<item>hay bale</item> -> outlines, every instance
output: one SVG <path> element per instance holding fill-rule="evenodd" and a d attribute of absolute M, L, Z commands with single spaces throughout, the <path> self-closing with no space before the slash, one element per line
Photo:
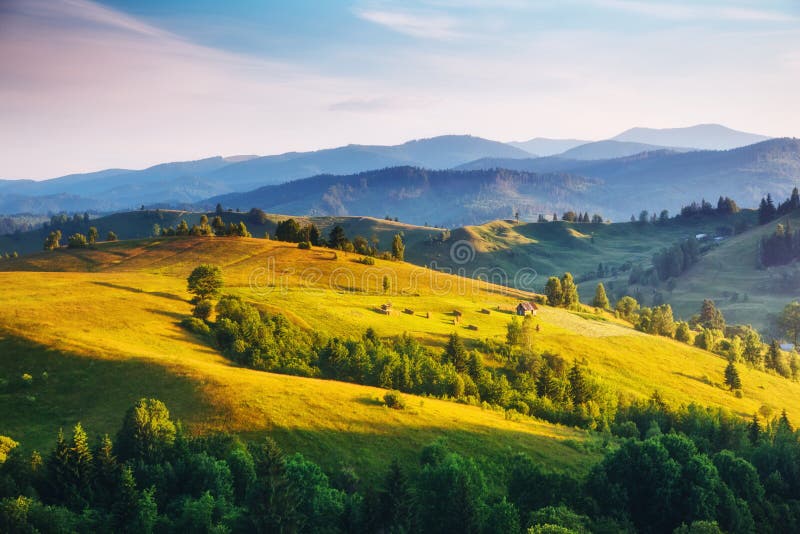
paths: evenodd
<path fill-rule="evenodd" d="M 468 325 L 467 327 L 469 330 L 476 331 L 478 330 L 478 326 L 474 325 Z"/>
<path fill-rule="evenodd" d="M 403 313 L 411 315 L 415 314 L 414 313 L 414 311 L 408 308 L 407 308 L 403 310 Z"/>

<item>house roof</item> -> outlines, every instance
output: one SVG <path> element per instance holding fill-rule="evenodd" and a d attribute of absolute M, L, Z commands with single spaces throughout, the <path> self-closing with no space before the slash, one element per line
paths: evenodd
<path fill-rule="evenodd" d="M 535 303 L 531 302 L 522 302 L 517 306 L 527 311 L 533 311 L 538 309 L 538 308 Z"/>

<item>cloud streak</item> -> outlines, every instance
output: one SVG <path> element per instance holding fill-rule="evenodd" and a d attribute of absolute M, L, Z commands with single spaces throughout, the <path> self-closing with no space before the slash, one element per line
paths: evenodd
<path fill-rule="evenodd" d="M 686 21 L 728 21 L 751 22 L 772 22 L 776 23 L 799 22 L 798 17 L 783 12 L 745 7 L 704 5 L 700 2 L 693 4 L 686 4 L 670 2 L 649 2 L 638 0 L 590 0 L 590 3 L 599 7 L 629 12 L 662 19 Z"/>
<path fill-rule="evenodd" d="M 459 38 L 461 35 L 457 29 L 458 23 L 454 18 L 444 15 L 433 13 L 414 13 L 406 11 L 397 11 L 377 9 L 355 9 L 355 13 L 359 18 L 384 27 L 398 33 L 418 38 L 441 40 L 451 40 Z"/>

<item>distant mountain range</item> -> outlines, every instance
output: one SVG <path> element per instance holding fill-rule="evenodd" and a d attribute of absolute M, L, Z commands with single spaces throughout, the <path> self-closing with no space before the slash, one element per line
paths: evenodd
<path fill-rule="evenodd" d="M 432 169 L 447 169 L 482 157 L 525 158 L 531 155 L 523 150 L 506 144 L 477 137 L 462 135 L 447 135 L 427 139 L 410 141 L 400 145 L 388 146 L 366 145 L 353 145 L 310 152 L 296 152 L 273 156 L 266 156 L 227 166 L 213 173 L 213 177 L 229 185 L 232 190 L 244 190 L 259 186 L 284 183 L 291 180 L 322 174 L 349 174 L 368 170 L 407 165 Z"/>
<path fill-rule="evenodd" d="M 415 167 L 396 167 L 343 176 L 322 175 L 279 185 L 263 187 L 247 193 L 236 193 L 214 197 L 198 206 L 210 210 L 219 202 L 226 208 L 248 209 L 255 206 L 269 212 L 303 215 L 359 215 L 377 217 L 397 217 L 404 222 L 452 227 L 501 218 L 512 218 L 516 211 L 527 218 L 557 210 L 567 210 L 577 205 L 596 211 L 602 208 L 587 195 L 600 185 L 598 181 L 564 173 L 533 173 L 524 171 L 492 170 L 459 171 L 449 170 L 433 171 Z"/>
<path fill-rule="evenodd" d="M 658 150 L 616 159 L 583 161 L 558 157 L 519 159 L 483 159 L 458 167 L 463 170 L 474 170 L 499 168 L 529 172 L 546 173 L 558 172 L 578 175 L 600 182 L 603 186 L 595 189 L 592 196 L 598 204 L 605 206 L 604 214 L 618 220 L 644 209 L 654 210 L 667 209 L 673 212 L 689 202 L 703 198 L 714 202 L 719 195 L 729 196 L 744 206 L 755 207 L 763 196 L 769 193 L 780 198 L 788 196 L 792 188 L 800 183 L 800 139 L 780 138 L 726 151 L 696 151 L 680 153 L 669 150 Z"/>
<path fill-rule="evenodd" d="M 0 213 L 36 213 L 88 211 L 110 212 L 147 206 L 184 208 L 198 205 L 211 196 L 237 200 L 237 206 L 249 208 L 257 204 L 235 194 L 322 175 L 340 178 L 391 167 L 410 167 L 434 170 L 486 170 L 501 168 L 542 175 L 559 174 L 582 177 L 596 189 L 591 204 L 610 217 L 627 217 L 626 212 L 648 206 L 657 197 L 667 210 L 702 195 L 732 195 L 743 204 L 753 205 L 766 190 L 781 195 L 796 182 L 796 147 L 788 140 L 775 140 L 774 144 L 763 144 L 764 136 L 737 131 L 718 125 L 702 125 L 685 128 L 659 130 L 634 127 L 610 140 L 587 142 L 581 140 L 536 138 L 525 142 L 507 144 L 466 135 L 447 135 L 390 146 L 352 145 L 309 152 L 297 152 L 268 156 L 213 157 L 195 161 L 167 163 L 141 170 L 112 169 L 45 180 L 0 180 Z M 548 212 L 566 207 L 589 211 L 590 205 L 569 204 L 583 200 L 567 187 L 549 199 L 544 192 L 525 189 L 493 198 L 482 197 L 495 209 L 500 202 L 525 210 L 537 206 Z M 442 224 L 480 222 L 469 215 L 439 212 L 435 205 L 420 201 L 412 211 L 418 223 Z M 305 191 L 313 197 L 327 194 L 330 202 L 297 204 L 297 210 L 315 210 L 326 213 L 359 213 L 354 207 L 328 191 L 329 184 L 321 191 Z M 459 195 L 473 199 L 485 194 L 488 186 L 480 181 L 467 181 L 456 189 Z M 709 147 L 745 146 L 754 139 L 760 143 L 732 154 L 702 150 Z M 636 185 L 623 200 L 613 196 L 622 192 L 626 183 Z M 393 185 L 418 190 L 416 183 Z M 653 197 L 651 191 L 663 191 L 663 196 Z M 432 210 L 427 214 L 420 211 L 424 205 Z M 778 146 L 784 146 L 783 156 L 776 152 Z M 464 191 L 469 187 L 480 187 L 479 191 Z M 743 158 L 742 154 L 755 154 L 751 159 Z M 273 190 L 289 191 L 295 186 Z M 531 152 L 546 156 L 535 158 Z"/>
<path fill-rule="evenodd" d="M 744 206 L 755 207 L 762 196 L 771 193 L 778 198 L 788 197 L 792 187 L 800 183 L 800 139 L 781 138 L 727 151 L 695 151 L 681 153 L 669 150 L 656 150 L 622 158 L 603 160 L 573 160 L 556 157 L 520 159 L 485 158 L 461 166 L 456 170 L 434 172 L 407 167 L 342 176 L 324 175 L 251 191 L 214 197 L 200 206 L 209 208 L 219 201 L 223 206 L 244 209 L 258 207 L 268 211 L 304 215 L 366 215 L 379 217 L 386 214 L 412 224 L 467 225 L 498 218 L 510 218 L 517 210 L 525 220 L 568 210 L 601 214 L 608 219 L 623 220 L 645 209 L 652 212 L 667 209 L 674 214 L 684 205 L 704 198 L 713 202 L 721 195 L 730 196 Z"/>
<path fill-rule="evenodd" d="M 515 158 L 531 157 L 527 152 L 506 144 L 471 136 L 448 135 L 391 146 L 354 145 L 310 152 L 296 152 L 264 157 L 238 156 L 231 158 L 215 157 L 189 162 L 168 163 L 136 171 L 116 169 L 84 174 L 71 175 L 43 181 L 23 180 L 0 180 L 0 213 L 79 211 L 90 209 L 102 211 L 131 209 L 140 205 L 179 206 L 190 204 L 216 194 L 254 189 L 265 185 L 282 183 L 323 173 L 348 174 L 374 169 L 407 165 L 436 169 L 445 169 L 484 157 Z"/>

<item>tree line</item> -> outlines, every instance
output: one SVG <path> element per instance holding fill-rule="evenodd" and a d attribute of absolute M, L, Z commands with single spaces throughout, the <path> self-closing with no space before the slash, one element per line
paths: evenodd
<path fill-rule="evenodd" d="M 649 399 L 632 402 L 617 413 L 608 435 L 616 444 L 602 448 L 602 458 L 585 474 L 554 472 L 526 455 L 512 451 L 481 463 L 451 450 L 444 439 L 422 448 L 415 464 L 389 463 L 375 482 L 367 483 L 348 465 L 329 473 L 299 453 L 287 454 L 269 437 L 247 441 L 229 433 L 190 434 L 171 418 L 167 406 L 155 399 L 141 399 L 127 410 L 114 440 L 108 435 L 92 439 L 79 422 L 68 436 L 58 431 L 53 449 L 44 454 L 26 451 L 10 438 L 0 436 L 0 530 L 7 532 L 395 532 L 554 533 L 583 532 L 708 533 L 796 532 L 800 527 L 800 436 L 785 413 L 765 421 L 756 413 L 749 422 L 721 409 L 704 408 L 694 404 L 670 407 L 656 391 Z"/>
<path fill-rule="evenodd" d="M 770 194 L 761 199 L 758 211 L 758 220 L 761 225 L 769 223 L 777 218 L 788 214 L 800 209 L 800 193 L 797 187 L 794 187 L 789 198 L 783 202 L 779 203 L 777 208 Z"/>
<path fill-rule="evenodd" d="M 773 234 L 762 237 L 759 250 L 759 256 L 761 265 L 765 267 L 788 264 L 800 258 L 800 230 L 794 232 L 788 217 L 784 223 L 777 224 Z"/>

